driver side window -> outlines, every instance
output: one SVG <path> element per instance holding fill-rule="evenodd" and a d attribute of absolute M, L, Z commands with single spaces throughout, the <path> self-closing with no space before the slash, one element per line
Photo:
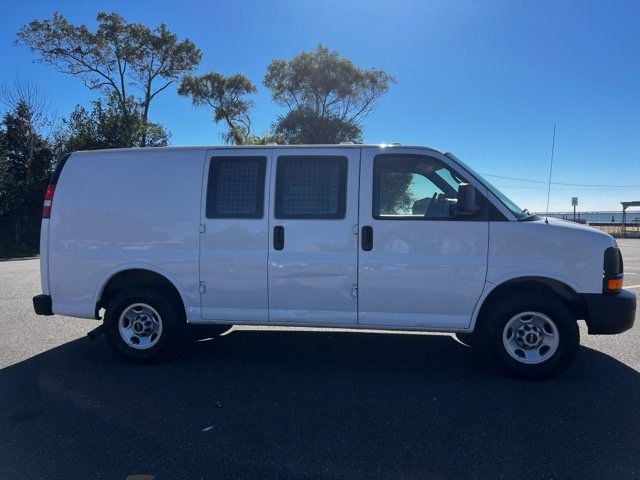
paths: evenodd
<path fill-rule="evenodd" d="M 377 219 L 442 220 L 456 218 L 457 191 L 458 185 L 464 181 L 441 162 L 431 157 L 412 155 L 385 154 L 376 156 L 374 160 L 373 217 Z"/>

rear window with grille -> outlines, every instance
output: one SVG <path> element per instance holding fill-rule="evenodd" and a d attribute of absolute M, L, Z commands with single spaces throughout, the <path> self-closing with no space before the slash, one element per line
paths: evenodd
<path fill-rule="evenodd" d="M 263 212 L 266 157 L 213 157 L 211 161 L 209 173 L 206 214 L 207 218 L 263 218 Z"/>
<path fill-rule="evenodd" d="M 277 168 L 275 218 L 333 219 L 344 218 L 345 210 L 347 161 L 346 157 L 328 156 L 280 156 L 278 160 Z"/>

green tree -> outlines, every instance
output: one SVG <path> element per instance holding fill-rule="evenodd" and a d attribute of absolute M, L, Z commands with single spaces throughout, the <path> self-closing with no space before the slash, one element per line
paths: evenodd
<path fill-rule="evenodd" d="M 256 135 L 252 134 L 244 139 L 244 145 L 267 145 L 273 143 L 281 144 L 285 144 L 286 140 L 282 137 L 277 134 L 273 133 L 268 133 L 261 135 Z"/>
<path fill-rule="evenodd" d="M 381 190 L 379 196 L 381 214 L 396 214 L 400 212 L 410 212 L 416 198 L 414 193 L 410 188 L 413 178 L 411 173 L 397 172 L 388 172 L 384 175 L 384 179 L 381 183 Z"/>
<path fill-rule="evenodd" d="M 245 97 L 256 92 L 256 88 L 249 78 L 241 73 L 237 73 L 229 76 L 213 71 L 197 76 L 183 76 L 178 92 L 179 95 L 191 97 L 193 105 L 198 106 L 207 105 L 213 109 L 213 121 L 217 123 L 224 120 L 228 129 L 222 136 L 225 142 L 240 145 L 252 142 L 249 109 L 253 106 L 253 102 Z"/>
<path fill-rule="evenodd" d="M 23 104 L 20 110 L 29 115 L 28 121 L 34 131 L 38 133 L 43 139 L 48 140 L 51 135 L 55 130 L 57 122 L 57 115 L 51 111 L 51 104 L 50 99 L 46 92 L 42 90 L 32 81 L 24 77 L 16 76 L 9 82 L 3 83 L 0 87 L 0 103 L 4 108 L 5 112 L 16 112 L 21 104 Z"/>
<path fill-rule="evenodd" d="M 94 33 L 85 24 L 74 25 L 61 14 L 56 12 L 51 19 L 33 20 L 18 31 L 17 41 L 25 44 L 37 55 L 42 63 L 54 66 L 58 71 L 78 77 L 87 87 L 107 93 L 109 99 L 115 99 L 118 113 L 126 124 L 131 116 L 139 116 L 143 124 L 147 125 L 150 105 L 154 98 L 185 74 L 191 71 L 201 60 L 201 52 L 189 39 L 181 41 L 162 24 L 153 29 L 139 23 L 130 23 L 117 13 L 100 12 L 97 16 L 98 26 Z M 138 144 L 146 147 L 149 129 L 142 128 L 137 131 L 140 136 Z"/>
<path fill-rule="evenodd" d="M 279 117 L 273 128 L 275 136 L 284 139 L 284 143 L 295 144 L 335 144 L 343 141 L 362 142 L 362 130 L 361 126 L 351 121 L 344 120 L 334 115 L 328 115 L 320 116 L 314 109 L 304 106 L 289 111 L 286 115 Z"/>
<path fill-rule="evenodd" d="M 286 108 L 288 112 L 277 119 L 273 130 L 291 143 L 336 143 L 340 141 L 360 141 L 362 137 L 362 122 L 374 109 L 379 99 L 388 91 L 390 84 L 395 83 L 395 79 L 383 70 L 375 68 L 361 69 L 348 59 L 320 44 L 314 51 L 300 53 L 290 60 L 276 59 L 269 64 L 263 83 L 271 90 L 273 99 L 277 104 Z"/>
<path fill-rule="evenodd" d="M 51 171 L 52 151 L 46 140 L 39 135 L 31 121 L 33 117 L 33 113 L 26 101 L 21 101 L 16 106 L 14 110 L 6 113 L 0 126 L 0 217 L 38 215 L 42 207 L 43 196 Z"/>
<path fill-rule="evenodd" d="M 152 123 L 144 120 L 142 112 L 133 105 L 128 105 L 130 114 L 125 117 L 119 114 L 119 100 L 112 95 L 105 101 L 100 99 L 93 101 L 91 111 L 78 105 L 64 122 L 64 128 L 58 132 L 56 142 L 57 150 L 68 152 L 111 148 L 134 147 L 148 146 L 153 147 L 164 146 L 168 144 L 169 135 L 161 125 Z M 130 98 L 128 102 L 132 104 L 134 100 Z M 144 128 L 145 134 L 141 133 Z"/>

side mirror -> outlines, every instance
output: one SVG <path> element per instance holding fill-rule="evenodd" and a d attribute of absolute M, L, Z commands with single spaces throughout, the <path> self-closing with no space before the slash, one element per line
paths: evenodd
<path fill-rule="evenodd" d="M 477 215 L 481 213 L 482 209 L 478 204 L 476 198 L 476 188 L 467 183 L 461 183 L 458 185 L 457 200 L 457 213 L 460 215 Z"/>

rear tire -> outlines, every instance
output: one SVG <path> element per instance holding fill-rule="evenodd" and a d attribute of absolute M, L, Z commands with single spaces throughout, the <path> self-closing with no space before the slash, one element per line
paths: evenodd
<path fill-rule="evenodd" d="M 120 291 L 107 305 L 104 319 L 105 335 L 108 343 L 115 352 L 127 361 L 142 363 L 156 362 L 165 358 L 180 341 L 184 332 L 185 318 L 181 308 L 165 290 L 149 288 L 134 288 Z"/>
<path fill-rule="evenodd" d="M 518 378 L 543 379 L 554 377 L 568 368 L 576 357 L 579 347 L 579 331 L 575 316 L 560 300 L 554 297 L 530 294 L 520 294 L 509 298 L 497 305 L 482 324 L 481 333 L 482 346 L 490 360 L 504 373 Z"/>

